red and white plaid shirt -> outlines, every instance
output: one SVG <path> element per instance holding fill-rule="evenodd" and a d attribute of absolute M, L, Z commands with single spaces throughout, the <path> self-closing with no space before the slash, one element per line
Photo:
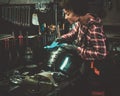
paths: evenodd
<path fill-rule="evenodd" d="M 64 34 L 60 37 L 63 38 L 69 41 L 70 40 L 74 40 L 75 42 L 74 44 L 78 46 L 77 49 L 79 54 L 82 59 L 87 60 L 103 59 L 107 54 L 106 50 L 106 46 L 105 41 L 106 41 L 106 37 L 103 30 L 103 25 L 101 23 L 101 19 L 99 18 L 95 18 L 97 19 L 91 19 L 86 23 L 88 24 L 82 25 L 81 26 L 80 21 L 75 22 L 73 25 L 72 29 L 66 34 Z"/>

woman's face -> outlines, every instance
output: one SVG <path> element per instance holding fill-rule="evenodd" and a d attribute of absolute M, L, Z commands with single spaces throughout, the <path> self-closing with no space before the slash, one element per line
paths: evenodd
<path fill-rule="evenodd" d="M 69 23 L 72 24 L 78 20 L 79 18 L 80 17 L 75 14 L 74 13 L 74 12 L 67 10 L 63 9 L 65 15 L 65 19 L 68 20 Z"/>

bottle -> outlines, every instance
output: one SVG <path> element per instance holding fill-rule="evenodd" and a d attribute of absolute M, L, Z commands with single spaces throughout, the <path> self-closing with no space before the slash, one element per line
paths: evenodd
<path fill-rule="evenodd" d="M 23 36 L 21 30 L 19 33 L 18 40 L 19 42 L 19 46 L 22 46 L 23 44 Z"/>
<path fill-rule="evenodd" d="M 28 32 L 25 33 L 27 33 L 26 36 L 26 45 L 24 57 L 25 61 L 27 64 L 31 64 L 33 59 L 33 51 L 30 45 L 29 44 Z"/>

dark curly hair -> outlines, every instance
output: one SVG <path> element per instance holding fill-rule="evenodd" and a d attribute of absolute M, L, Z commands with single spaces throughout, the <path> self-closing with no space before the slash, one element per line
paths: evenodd
<path fill-rule="evenodd" d="M 59 3 L 61 7 L 67 10 L 71 10 L 72 11 L 77 15 L 79 16 L 84 15 L 87 13 L 91 13 L 96 15 L 97 16 L 101 17 L 102 19 L 105 15 L 105 12 L 104 7 L 103 0 L 60 0 L 60 3 Z"/>
<path fill-rule="evenodd" d="M 87 0 L 60 0 L 60 6 L 65 9 L 67 10 L 71 10 L 72 11 L 77 15 L 83 15 L 87 13 L 88 11 L 88 4 Z"/>

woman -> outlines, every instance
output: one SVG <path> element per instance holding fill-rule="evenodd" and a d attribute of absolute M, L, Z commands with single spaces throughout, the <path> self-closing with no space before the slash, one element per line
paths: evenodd
<path fill-rule="evenodd" d="M 92 12 L 89 8 L 87 0 L 75 0 L 77 1 L 69 0 L 63 0 L 65 1 L 60 4 L 62 5 L 65 16 L 66 17 L 64 18 L 68 20 L 70 24 L 73 24 L 73 29 L 71 29 L 68 33 L 61 36 L 61 38 L 57 38 L 57 41 L 60 42 L 65 42 L 74 41 L 74 43 L 73 44 L 77 46 L 72 46 L 70 45 L 64 47 L 67 49 L 76 50 L 81 58 L 85 60 L 90 60 L 101 59 L 105 58 L 107 54 L 106 53 L 106 43 L 105 45 L 106 38 L 103 29 L 103 27 L 101 19 L 94 11 Z"/>
<path fill-rule="evenodd" d="M 70 52 L 77 53 L 78 57 L 83 60 L 90 63 L 84 63 L 84 66 L 87 66 L 85 70 L 87 71 L 85 77 L 87 77 L 86 80 L 88 79 L 88 74 L 90 75 L 89 73 L 90 67 L 91 62 L 93 62 L 97 60 L 102 60 L 106 57 L 107 53 L 106 46 L 106 37 L 103 29 L 102 20 L 102 14 L 99 13 L 103 13 L 102 8 L 97 8 L 97 4 L 96 6 L 95 4 L 96 8 L 94 6 L 94 8 L 90 5 L 94 4 L 93 0 L 61 0 L 60 4 L 63 8 L 64 13 L 66 21 L 67 19 L 69 23 L 73 25 L 72 29 L 68 33 L 64 34 L 59 38 L 56 39 L 57 42 L 62 43 L 66 42 L 72 44 L 68 44 L 62 47 Z M 82 89 L 86 89 L 82 91 L 81 92 L 83 93 L 82 96 L 90 96 L 89 91 L 88 84 L 86 87 L 85 85 L 87 81 L 83 83 L 82 83 L 79 81 L 80 84 L 76 84 L 77 86 L 70 89 L 72 91 L 68 91 L 69 95 L 74 96 L 72 95 L 77 96 L 77 94 L 78 93 L 80 92 L 80 86 L 82 86 L 81 90 Z M 67 91 L 66 91 L 62 93 L 65 94 L 63 95 L 67 96 Z M 79 96 L 81 95 L 79 93 L 78 95 Z M 85 80 L 84 78 L 83 80 Z"/>

